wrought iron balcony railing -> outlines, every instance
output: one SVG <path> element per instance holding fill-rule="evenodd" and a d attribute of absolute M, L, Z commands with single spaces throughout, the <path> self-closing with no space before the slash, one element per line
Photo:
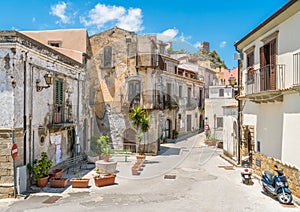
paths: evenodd
<path fill-rule="evenodd" d="M 246 95 L 258 93 L 265 91 L 278 90 L 284 88 L 285 84 L 285 65 L 283 64 L 278 64 L 276 65 L 268 65 L 252 71 L 247 73 L 247 77 L 245 85 L 245 89 Z"/>
<path fill-rule="evenodd" d="M 63 124 L 68 123 L 73 123 L 75 122 L 75 118 L 74 114 L 75 110 L 75 106 L 73 105 L 61 105 L 53 104 L 55 105 L 50 105 L 49 112 L 50 116 L 49 123 L 51 125 Z"/>

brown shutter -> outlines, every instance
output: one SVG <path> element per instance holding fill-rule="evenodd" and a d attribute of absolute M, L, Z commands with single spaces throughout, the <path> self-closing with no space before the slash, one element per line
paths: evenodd
<path fill-rule="evenodd" d="M 264 73 L 263 68 L 266 64 L 266 60 L 264 52 L 264 46 L 260 48 L 260 91 L 264 91 L 266 89 L 264 85 L 265 85 L 265 77 Z"/>
<path fill-rule="evenodd" d="M 270 89 L 272 90 L 276 90 L 276 63 L 277 65 L 276 56 L 277 52 L 276 39 L 275 39 L 270 42 L 270 56 L 271 54 L 270 59 Z"/>

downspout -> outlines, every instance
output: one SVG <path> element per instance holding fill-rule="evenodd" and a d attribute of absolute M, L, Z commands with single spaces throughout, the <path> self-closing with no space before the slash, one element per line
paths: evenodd
<path fill-rule="evenodd" d="M 76 130 L 77 128 L 76 133 L 76 139 L 77 153 L 79 153 L 80 149 L 79 131 L 79 121 L 80 115 L 79 111 L 80 107 L 79 108 L 80 100 L 80 95 L 79 97 L 80 93 L 80 73 L 78 73 L 77 82 L 77 121 Z"/>
<path fill-rule="evenodd" d="M 30 105 L 29 122 L 29 130 L 28 128 L 29 135 L 29 139 L 28 137 L 29 143 L 29 163 L 32 164 L 33 159 L 32 155 L 33 157 L 32 151 L 33 153 L 32 138 L 32 123 L 33 107 L 33 67 L 29 62 L 30 77 L 29 82 L 30 80 Z"/>
<path fill-rule="evenodd" d="M 26 101 L 27 95 L 26 97 L 27 89 L 27 82 L 26 84 L 27 78 L 26 76 L 27 72 L 27 56 L 28 52 L 25 52 L 24 57 L 24 61 L 23 65 L 24 71 L 23 69 L 24 81 L 24 85 L 23 102 L 23 165 L 26 165 L 26 161 L 27 155 L 26 156 L 27 148 L 27 144 L 26 127 L 27 123 L 26 110 Z"/>
<path fill-rule="evenodd" d="M 241 102 L 242 101 L 238 98 L 236 98 L 236 99 L 238 103 L 238 120 L 237 118 L 238 124 L 238 157 L 237 163 L 238 165 L 242 162 L 240 161 L 241 157 L 241 147 L 242 142 L 241 138 L 242 138 L 241 132 L 242 134 L 241 128 L 242 122 L 241 124 L 242 119 Z M 237 96 L 239 96 L 241 91 L 241 81 L 240 64 L 241 64 L 240 61 L 241 60 L 239 57 L 238 62 L 238 92 Z M 241 54 L 240 50 L 235 46 L 236 51 L 240 54 Z"/>

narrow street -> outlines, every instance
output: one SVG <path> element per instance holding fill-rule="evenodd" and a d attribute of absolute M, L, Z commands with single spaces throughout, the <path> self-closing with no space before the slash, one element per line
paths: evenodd
<path fill-rule="evenodd" d="M 45 193 L 30 195 L 27 199 L 14 202 L 9 205 L 7 202 L 0 202 L 0 211 L 11 212 L 24 211 L 28 212 L 39 211 L 73 211 L 71 212 L 80 211 L 273 211 L 300 211 L 298 207 L 294 206 L 283 206 L 273 199 L 263 193 L 257 180 L 254 178 L 254 185 L 246 185 L 242 184 L 240 174 L 240 168 L 236 168 L 219 156 L 223 151 L 214 147 L 204 146 L 203 142 L 204 138 L 203 134 L 198 134 L 194 136 L 175 143 L 168 143 L 161 148 L 166 150 L 162 155 L 151 157 L 147 157 L 148 162 L 144 168 L 140 176 L 133 177 L 127 176 L 124 172 L 126 165 L 129 170 L 130 165 L 125 163 L 120 162 L 117 167 L 118 171 L 117 179 L 115 185 L 99 188 L 92 185 L 87 189 L 75 189 L 69 188 L 63 193 L 58 195 L 63 196 L 55 202 L 50 204 L 42 203 L 50 196 Z M 174 179 L 164 179 L 169 177 Z"/>

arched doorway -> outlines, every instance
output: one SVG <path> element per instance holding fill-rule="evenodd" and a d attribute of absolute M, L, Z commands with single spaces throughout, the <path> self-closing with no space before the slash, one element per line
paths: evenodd
<path fill-rule="evenodd" d="M 165 135 L 164 133 L 165 136 L 164 137 L 169 139 L 170 137 L 171 139 L 171 120 L 169 119 L 167 119 L 165 123 Z"/>
<path fill-rule="evenodd" d="M 130 128 L 129 128 L 125 130 L 123 134 L 123 149 L 131 152 L 136 152 L 136 131 L 134 129 Z"/>

